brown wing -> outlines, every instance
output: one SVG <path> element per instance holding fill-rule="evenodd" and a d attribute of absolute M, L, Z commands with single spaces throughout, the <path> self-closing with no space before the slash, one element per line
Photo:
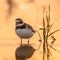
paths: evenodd
<path fill-rule="evenodd" d="M 32 29 L 32 32 L 36 32 L 31 25 L 24 23 L 29 27 L 27 28 Z"/>

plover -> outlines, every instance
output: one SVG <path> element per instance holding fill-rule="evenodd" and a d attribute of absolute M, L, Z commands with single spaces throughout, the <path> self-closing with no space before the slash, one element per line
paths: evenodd
<path fill-rule="evenodd" d="M 23 22 L 23 19 L 19 18 L 18 18 L 14 21 L 16 21 L 16 30 L 15 28 L 16 33 L 21 39 L 21 47 L 22 45 L 22 39 L 28 39 L 28 46 L 29 44 L 29 38 L 31 38 L 34 34 L 36 32 L 32 27 L 32 26 L 28 24 Z"/>

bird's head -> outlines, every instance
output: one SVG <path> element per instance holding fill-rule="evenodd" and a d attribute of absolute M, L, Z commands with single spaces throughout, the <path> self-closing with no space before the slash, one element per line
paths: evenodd
<path fill-rule="evenodd" d="M 24 23 L 22 19 L 21 18 L 17 18 L 16 21 L 16 26 L 20 26 L 24 25 Z"/>

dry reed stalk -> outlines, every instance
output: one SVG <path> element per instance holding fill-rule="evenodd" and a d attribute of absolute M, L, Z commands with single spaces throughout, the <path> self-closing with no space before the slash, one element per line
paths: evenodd
<path fill-rule="evenodd" d="M 43 11 L 43 28 L 40 28 L 40 30 L 43 30 L 43 60 L 45 60 L 45 58 L 47 58 L 47 60 L 50 60 L 50 54 L 52 56 L 50 50 L 51 47 L 53 50 L 57 50 L 48 44 L 49 37 L 51 37 L 53 41 L 52 41 L 52 45 L 55 42 L 56 39 L 55 38 L 53 35 L 55 32 L 60 31 L 60 30 L 55 30 L 56 31 L 50 32 L 51 29 L 53 25 L 53 23 L 50 25 L 50 5 L 48 7 L 49 7 L 48 11 L 49 10 L 49 12 L 46 12 L 46 15 L 44 16 L 45 13 L 45 6 Z M 48 16 L 47 13 L 49 13 Z M 46 19 L 44 17 L 46 17 Z M 46 21 L 45 21 L 46 20 Z M 50 32 L 50 33 L 49 32 Z M 46 55 L 47 54 L 47 55 Z"/>

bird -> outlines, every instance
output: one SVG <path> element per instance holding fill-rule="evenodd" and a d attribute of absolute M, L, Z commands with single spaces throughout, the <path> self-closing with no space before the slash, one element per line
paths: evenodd
<path fill-rule="evenodd" d="M 29 44 L 29 38 L 31 38 L 34 34 L 36 32 L 31 25 L 24 22 L 22 18 L 16 18 L 15 23 L 16 21 L 16 25 L 15 29 L 16 33 L 21 39 L 21 47 L 22 45 L 22 39 L 28 39 L 28 46 Z"/>

